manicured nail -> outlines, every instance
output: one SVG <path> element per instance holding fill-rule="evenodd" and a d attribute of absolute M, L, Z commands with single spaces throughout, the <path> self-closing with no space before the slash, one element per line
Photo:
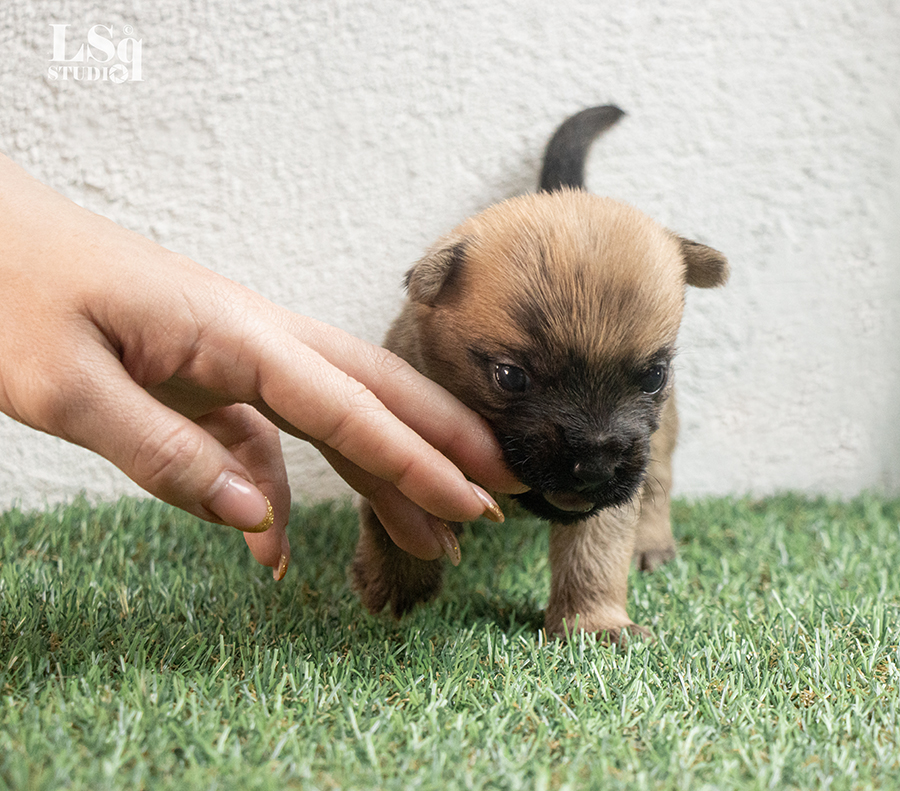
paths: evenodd
<path fill-rule="evenodd" d="M 275 581 L 281 581 L 285 576 L 289 563 L 289 559 L 286 555 L 282 554 L 277 568 L 273 569 L 273 577 Z"/>
<path fill-rule="evenodd" d="M 505 520 L 505 516 L 497 503 L 486 491 L 476 484 L 472 484 L 473 489 L 485 507 L 483 516 L 497 523 L 503 523 Z"/>
<path fill-rule="evenodd" d="M 274 512 L 268 498 L 256 487 L 234 473 L 224 472 L 217 480 L 213 487 L 213 495 L 206 501 L 205 506 L 226 524 L 244 532 L 262 533 L 274 524 Z"/>
<path fill-rule="evenodd" d="M 290 557 L 290 547 L 286 532 L 282 537 L 281 546 L 281 553 L 279 563 L 277 567 L 273 569 L 273 577 L 275 581 L 281 581 L 284 577 L 288 568 Z"/>
<path fill-rule="evenodd" d="M 428 523 L 435 537 L 438 541 L 447 557 L 454 566 L 458 566 L 461 561 L 461 554 L 459 544 L 456 535 L 450 527 L 448 523 L 437 519 L 429 519 Z"/>

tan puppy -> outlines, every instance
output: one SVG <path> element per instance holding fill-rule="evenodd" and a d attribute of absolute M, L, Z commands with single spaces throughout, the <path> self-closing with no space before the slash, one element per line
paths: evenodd
<path fill-rule="evenodd" d="M 509 467 L 530 490 L 516 498 L 529 511 L 552 522 L 550 545 L 551 593 L 545 616 L 546 630 L 558 634 L 577 629 L 603 632 L 616 641 L 624 630 L 641 631 L 626 613 L 627 577 L 633 555 L 641 569 L 652 569 L 675 553 L 669 518 L 671 459 L 677 433 L 677 416 L 672 393 L 672 363 L 687 285 L 710 287 L 726 282 L 727 260 L 715 250 L 679 237 L 631 207 L 581 190 L 584 158 L 593 138 L 623 115 L 616 107 L 599 107 L 581 112 L 562 125 L 546 148 L 540 192 L 503 202 L 466 221 L 434 246 L 407 275 L 408 302 L 388 333 L 385 345 L 482 415 L 496 434 Z M 367 502 L 362 504 L 360 539 L 352 569 L 354 587 L 369 610 L 378 613 L 389 601 L 396 617 L 438 593 L 442 576 L 442 561 L 420 561 L 394 546 Z"/>

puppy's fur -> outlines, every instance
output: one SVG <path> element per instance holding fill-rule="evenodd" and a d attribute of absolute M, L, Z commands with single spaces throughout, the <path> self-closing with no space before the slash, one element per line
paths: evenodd
<path fill-rule="evenodd" d="M 468 220 L 434 246 L 407 275 L 408 301 L 387 335 L 385 345 L 481 414 L 495 431 L 508 466 L 530 490 L 516 499 L 530 511 L 552 523 L 550 545 L 551 593 L 545 616 L 546 630 L 560 634 L 575 629 L 604 632 L 614 641 L 625 631 L 641 631 L 626 613 L 627 577 L 632 556 L 641 569 L 652 569 L 676 553 L 669 520 L 671 457 L 678 431 L 671 368 L 687 285 L 710 287 L 726 282 L 727 260 L 715 250 L 679 237 L 631 207 L 582 190 L 582 169 L 592 138 L 623 115 L 616 107 L 584 110 L 563 124 L 547 146 L 539 193 L 507 200 Z M 360 539 L 352 570 L 354 586 L 369 610 L 378 613 L 389 601 L 396 617 L 435 594 L 441 585 L 442 561 L 419 561 L 393 545 L 368 503 L 362 503 Z"/>

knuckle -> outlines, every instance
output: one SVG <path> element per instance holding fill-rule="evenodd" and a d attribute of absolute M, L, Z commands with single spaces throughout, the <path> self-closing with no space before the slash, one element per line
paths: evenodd
<path fill-rule="evenodd" d="M 384 408 L 373 393 L 364 384 L 352 381 L 345 394 L 344 408 L 336 415 L 336 419 L 324 440 L 328 445 L 338 450 L 343 446 L 355 439 L 370 426 L 374 423 Z"/>
<path fill-rule="evenodd" d="M 34 427 L 65 439 L 78 441 L 77 430 L 78 417 L 90 408 L 93 399 L 92 386 L 83 372 L 70 370 L 65 366 L 47 365 L 43 370 L 24 382 L 19 389 L 22 398 L 14 399 L 21 402 L 21 416 L 24 422 Z"/>
<path fill-rule="evenodd" d="M 179 487 L 179 483 L 184 480 L 202 453 L 204 443 L 201 433 L 194 430 L 192 424 L 181 423 L 176 425 L 158 424 L 150 429 L 135 450 L 132 460 L 133 477 L 141 486 L 154 493 L 167 494 Z"/>
<path fill-rule="evenodd" d="M 389 482 L 396 483 L 406 479 L 411 469 L 416 466 L 416 457 L 411 448 L 411 440 L 402 430 L 402 425 L 371 390 L 358 383 L 348 395 L 343 408 L 329 429 L 323 442 L 342 455 L 353 459 L 368 471 Z"/>
<path fill-rule="evenodd" d="M 374 373 L 377 381 L 385 381 L 406 373 L 410 367 L 409 364 L 396 354 L 382 347 L 373 346 L 370 351 L 370 361 L 371 369 Z"/>
<path fill-rule="evenodd" d="M 54 435 L 66 437 L 69 432 L 69 417 L 73 411 L 78 411 L 78 403 L 82 400 L 77 393 L 64 388 L 48 387 L 34 387 L 24 401 L 28 404 L 22 411 L 23 416 L 28 424 L 46 431 Z"/>

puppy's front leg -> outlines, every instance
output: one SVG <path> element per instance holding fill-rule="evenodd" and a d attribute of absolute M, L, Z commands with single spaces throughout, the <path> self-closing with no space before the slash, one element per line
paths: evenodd
<path fill-rule="evenodd" d="M 609 642 L 618 642 L 624 632 L 650 635 L 649 631 L 634 624 L 627 614 L 627 579 L 634 547 L 635 535 L 631 507 L 606 510 L 586 521 L 572 525 L 552 525 L 550 538 L 551 592 L 545 618 L 545 627 L 549 633 L 563 635 L 568 631 L 604 632 Z"/>
<path fill-rule="evenodd" d="M 651 457 L 640 496 L 634 555 L 635 564 L 641 571 L 652 571 L 676 556 L 676 547 L 671 528 L 670 505 L 670 494 L 672 483 L 672 456 L 675 448 L 678 430 L 678 416 L 673 392 L 664 406 L 659 427 L 651 439 Z"/>
<path fill-rule="evenodd" d="M 443 571 L 443 560 L 423 561 L 402 550 L 394 544 L 367 500 L 360 505 L 360 533 L 355 556 L 350 569 L 353 589 L 357 592 L 366 608 L 374 614 L 380 612 L 389 601 L 393 615 L 398 618 L 410 610 L 418 603 L 432 599 L 441 590 Z"/>

